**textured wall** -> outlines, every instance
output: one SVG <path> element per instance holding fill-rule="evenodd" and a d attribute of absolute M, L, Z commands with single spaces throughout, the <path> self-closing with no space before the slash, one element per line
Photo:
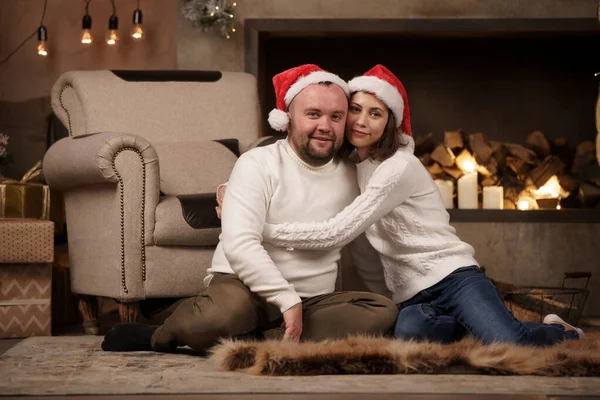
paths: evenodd
<path fill-rule="evenodd" d="M 596 16 L 597 1 L 593 0 L 451 0 L 442 1 L 436 0 L 301 0 L 239 0 L 236 19 L 238 26 L 236 35 L 229 41 L 214 33 L 203 33 L 183 18 L 178 9 L 177 36 L 177 57 L 179 69 L 217 69 L 239 71 L 244 69 L 243 52 L 244 48 L 243 29 L 243 19 L 248 18 L 553 18 L 587 18 Z"/>

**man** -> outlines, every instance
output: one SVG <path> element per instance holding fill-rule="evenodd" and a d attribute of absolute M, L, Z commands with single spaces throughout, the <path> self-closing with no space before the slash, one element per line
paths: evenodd
<path fill-rule="evenodd" d="M 187 345 L 198 351 L 204 351 L 222 337 L 243 335 L 257 330 L 266 329 L 283 319 L 284 339 L 298 341 L 343 337 L 349 334 L 385 335 L 392 327 L 399 311 L 391 300 L 378 294 L 361 292 L 334 292 L 340 249 L 321 251 L 305 251 L 275 247 L 261 241 L 264 223 L 321 221 L 337 214 L 357 196 L 355 169 L 334 157 L 343 140 L 348 103 L 347 83 L 335 75 L 311 64 L 286 70 L 273 78 L 278 107 L 269 114 L 269 123 L 277 130 L 287 130 L 289 136 L 272 145 L 251 150 L 240 157 L 231 174 L 223 204 L 222 234 L 205 281 L 207 287 L 199 296 L 182 301 L 160 327 L 134 323 L 116 324 L 106 336 L 101 348 L 110 351 L 155 350 L 172 351 L 178 346 Z"/>

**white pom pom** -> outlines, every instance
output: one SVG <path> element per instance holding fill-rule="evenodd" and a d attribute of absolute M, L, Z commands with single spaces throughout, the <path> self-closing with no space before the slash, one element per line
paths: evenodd
<path fill-rule="evenodd" d="M 286 131 L 288 127 L 289 122 L 289 118 L 287 113 L 281 110 L 275 108 L 275 109 L 271 110 L 268 117 L 268 121 L 270 125 L 274 130 L 281 131 Z"/>

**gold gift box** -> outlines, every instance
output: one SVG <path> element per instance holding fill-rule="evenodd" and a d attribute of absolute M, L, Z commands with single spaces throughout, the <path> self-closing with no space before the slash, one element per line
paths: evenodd
<path fill-rule="evenodd" d="M 25 183 L 9 180 L 4 181 L 0 181 L 0 218 L 33 218 L 47 220 L 50 218 L 50 191 L 47 185 L 36 183 Z"/>

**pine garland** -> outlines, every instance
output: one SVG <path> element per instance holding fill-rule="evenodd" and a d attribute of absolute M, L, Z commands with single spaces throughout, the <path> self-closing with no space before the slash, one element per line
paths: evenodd
<path fill-rule="evenodd" d="M 182 8 L 182 12 L 185 18 L 191 21 L 195 27 L 200 27 L 203 32 L 213 29 L 218 29 L 222 35 L 229 39 L 232 32 L 235 32 L 234 23 L 235 23 L 234 14 L 236 3 L 225 0 L 186 0 Z"/>

